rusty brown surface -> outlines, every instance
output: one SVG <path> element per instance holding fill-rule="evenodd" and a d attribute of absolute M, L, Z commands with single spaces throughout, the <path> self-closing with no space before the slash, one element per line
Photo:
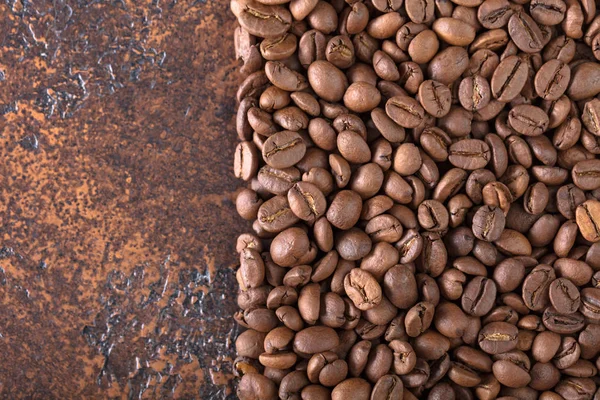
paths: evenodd
<path fill-rule="evenodd" d="M 236 215 L 232 199 L 237 183 L 230 170 L 235 134 L 233 130 L 234 95 L 238 76 L 232 53 L 232 20 L 226 2 L 206 0 L 47 0 L 43 1 L 5 0 L 0 5 L 0 361 L 0 398 L 57 399 L 84 398 L 232 398 L 230 367 L 232 338 L 238 333 L 230 316 L 234 309 L 234 237 L 245 228 Z"/>

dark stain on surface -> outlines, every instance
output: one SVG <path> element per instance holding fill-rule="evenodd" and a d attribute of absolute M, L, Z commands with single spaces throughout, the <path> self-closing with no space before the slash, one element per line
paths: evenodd
<path fill-rule="evenodd" d="M 84 398 L 197 398 L 210 399 L 233 398 L 231 367 L 233 341 L 238 331 L 231 316 L 235 309 L 235 236 L 245 229 L 236 217 L 233 199 L 237 183 L 231 172 L 236 85 L 239 81 L 232 46 L 233 19 L 225 2 L 188 0 L 40 0 L 6 0 L 0 3 L 0 355 L 0 398 L 57 399 Z"/>

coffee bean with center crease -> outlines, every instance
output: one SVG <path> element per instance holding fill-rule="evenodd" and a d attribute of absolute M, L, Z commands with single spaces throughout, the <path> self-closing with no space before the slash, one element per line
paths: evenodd
<path fill-rule="evenodd" d="M 600 289 L 587 287 L 581 291 L 581 301 L 580 312 L 587 318 L 591 321 L 596 323 L 600 322 Z"/>
<path fill-rule="evenodd" d="M 421 123 L 424 117 L 424 111 L 420 104 L 416 100 L 411 97 L 405 96 L 395 96 L 388 100 L 385 107 L 387 115 L 399 125 L 405 128 L 415 128 Z"/>
<path fill-rule="evenodd" d="M 459 87 L 458 97 L 461 104 L 465 109 L 472 111 L 476 111 L 481 109 L 489 103 L 491 98 L 491 90 L 488 81 L 484 78 L 478 75 L 474 75 L 463 79 L 460 84 Z"/>
<path fill-rule="evenodd" d="M 536 74 L 534 83 L 536 92 L 540 97 L 546 100 L 556 100 L 562 96 L 566 90 L 570 80 L 571 75 L 569 66 L 558 60 L 550 60 L 540 67 L 540 68 Z"/>
<path fill-rule="evenodd" d="M 270 166 L 274 168 L 286 168 L 292 166 L 302 159 L 306 152 L 306 146 L 302 138 L 298 133 L 290 131 L 281 131 L 269 137 L 264 144 L 262 153 L 264 161 Z"/>
<path fill-rule="evenodd" d="M 508 31 L 512 40 L 519 49 L 527 53 L 536 53 L 542 50 L 544 43 L 542 32 L 534 20 L 527 14 L 523 12 L 517 12 L 512 15 L 508 23 Z"/>
<path fill-rule="evenodd" d="M 238 21 L 242 27 L 248 31 L 252 35 L 265 38 L 276 38 L 285 34 L 291 26 L 292 21 L 292 17 L 289 11 L 284 7 L 277 5 L 268 5 L 253 1 L 247 1 L 245 5 L 240 11 L 238 17 Z"/>
<path fill-rule="evenodd" d="M 518 330 L 516 326 L 505 322 L 491 322 L 483 327 L 479 333 L 478 340 L 479 345 L 482 350 L 489 354 L 498 354 L 513 350 L 517 344 L 517 340 Z"/>
<path fill-rule="evenodd" d="M 443 205 L 443 204 L 435 200 L 425 200 L 418 206 L 418 217 L 420 225 L 426 230 L 435 231 L 443 231 L 448 227 L 449 217 L 448 211 Z"/>
<path fill-rule="evenodd" d="M 470 315 L 481 317 L 489 312 L 493 306 L 496 298 L 496 286 L 493 280 L 481 276 L 477 276 L 470 281 L 465 288 L 461 300 L 461 304 L 464 311 Z"/>
<path fill-rule="evenodd" d="M 563 314 L 571 314 L 577 311 L 580 305 L 580 296 L 579 291 L 575 285 L 569 280 L 565 278 L 559 278 L 552 282 L 549 287 L 549 298 L 551 303 L 557 311 Z"/>
<path fill-rule="evenodd" d="M 520 134 L 528 136 L 537 136 L 543 134 L 546 130 L 549 123 L 549 119 L 546 113 L 538 107 L 529 105 L 519 105 L 511 109 L 508 116 L 508 121 L 511 127 Z"/>
<path fill-rule="evenodd" d="M 600 202 L 593 200 L 588 200 L 576 208 L 576 221 L 582 235 L 585 239 L 594 242 L 600 241 Z"/>
<path fill-rule="evenodd" d="M 448 161 L 455 166 L 467 170 L 474 170 L 484 168 L 490 160 L 491 154 L 489 147 L 486 142 L 476 139 L 462 139 L 450 145 Z"/>
<path fill-rule="evenodd" d="M 492 242 L 500 238 L 505 225 L 505 215 L 499 207 L 486 205 L 478 209 L 473 218 L 472 227 L 474 235 L 479 239 Z"/>
<path fill-rule="evenodd" d="M 368 310 L 376 306 L 381 302 L 382 296 L 381 286 L 379 284 L 371 274 L 361 269 L 355 268 L 344 278 L 344 286 L 346 293 L 354 303 L 359 310 Z"/>
<path fill-rule="evenodd" d="M 259 225 L 268 232 L 280 232 L 292 226 L 300 220 L 294 213 L 287 199 L 282 196 L 275 196 L 261 205 L 258 211 L 257 218 Z"/>

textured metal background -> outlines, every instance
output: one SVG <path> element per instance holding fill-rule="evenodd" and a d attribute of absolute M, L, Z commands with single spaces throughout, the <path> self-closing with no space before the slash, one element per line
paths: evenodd
<path fill-rule="evenodd" d="M 235 89 L 239 79 L 233 59 L 232 31 L 234 22 L 224 1 L 132 0 L 7 0 L 0 2 L 0 355 L 0 398 L 59 399 L 84 398 L 192 398 L 218 399 L 232 397 L 230 366 L 232 341 L 237 332 L 231 315 L 235 308 L 234 237 L 243 229 L 232 201 L 237 183 L 231 171 L 234 134 Z"/>

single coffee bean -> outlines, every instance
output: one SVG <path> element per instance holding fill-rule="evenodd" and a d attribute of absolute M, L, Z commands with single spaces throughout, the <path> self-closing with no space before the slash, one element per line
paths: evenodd
<path fill-rule="evenodd" d="M 410 42 L 408 46 L 408 54 L 413 63 L 422 64 L 429 62 L 436 54 L 439 48 L 439 40 L 434 31 L 426 29 L 417 34 Z"/>
<path fill-rule="evenodd" d="M 580 312 L 589 320 L 598 323 L 600 320 L 600 289 L 587 287 L 581 291 L 581 301 Z"/>
<path fill-rule="evenodd" d="M 513 9 L 511 7 L 509 2 L 505 0 L 486 0 L 478 7 L 477 14 L 478 20 L 481 24 L 481 25 L 487 29 L 494 29 L 501 28 L 507 25 L 509 20 L 513 13 Z"/>
<path fill-rule="evenodd" d="M 434 17 L 434 13 L 435 5 L 434 1 L 430 0 L 410 0 L 405 2 L 405 9 L 408 16 L 412 22 L 417 23 L 427 23 L 432 21 Z"/>
<path fill-rule="evenodd" d="M 566 314 L 571 314 L 577 311 L 580 305 L 580 296 L 579 291 L 575 285 L 569 280 L 565 278 L 560 278 L 555 280 L 550 284 L 549 293 L 550 302 L 559 313 Z"/>
<path fill-rule="evenodd" d="M 416 363 L 413 369 L 408 373 L 400 376 L 403 382 L 405 387 L 411 388 L 415 388 L 421 386 L 425 384 L 429 378 L 430 374 L 430 370 L 429 366 L 425 360 L 417 358 Z"/>
<path fill-rule="evenodd" d="M 537 107 L 529 105 L 520 105 L 511 109 L 508 116 L 508 121 L 511 127 L 521 134 L 528 136 L 537 136 L 543 134 L 547 129 L 549 122 L 547 114 L 543 112 L 543 110 Z"/>
<path fill-rule="evenodd" d="M 381 288 L 373 276 L 369 273 L 361 269 L 355 268 L 344 278 L 344 286 L 346 293 L 354 303 L 356 307 L 362 310 L 367 310 L 376 306 L 381 302 L 382 294 Z"/>
<path fill-rule="evenodd" d="M 405 323 L 406 333 L 411 337 L 416 337 L 418 336 L 428 329 L 432 322 L 434 313 L 434 304 L 427 302 L 419 302 L 407 312 Z"/>
<path fill-rule="evenodd" d="M 516 326 L 505 322 L 491 322 L 483 327 L 483 329 L 479 332 L 478 341 L 480 348 L 488 354 L 498 354 L 513 350 L 517 344 L 517 338 L 518 330 Z"/>
<path fill-rule="evenodd" d="M 513 388 L 518 388 L 525 387 L 531 381 L 531 377 L 526 369 L 524 369 L 522 365 L 515 363 L 510 360 L 499 360 L 493 363 L 493 373 L 497 380 L 503 385 Z"/>
<path fill-rule="evenodd" d="M 523 203 L 523 207 L 526 212 L 533 215 L 538 215 L 542 213 L 546 207 L 548 203 L 549 197 L 549 193 L 547 187 L 544 183 L 539 182 L 529 186 L 524 196 Z"/>
<path fill-rule="evenodd" d="M 546 100 L 556 100 L 562 96 L 566 90 L 571 76 L 570 70 L 569 66 L 558 60 L 550 60 L 540 67 L 540 68 L 536 74 L 534 83 L 536 92 L 540 97 Z M 561 0 L 556 0 L 561 2 Z"/>
<path fill-rule="evenodd" d="M 573 334 L 583 329 L 585 323 L 584 318 L 578 311 L 572 314 L 566 315 L 558 313 L 553 306 L 546 308 L 543 315 L 543 322 L 548 330 L 561 334 Z"/>
<path fill-rule="evenodd" d="M 540 52 L 545 44 L 541 30 L 534 20 L 527 13 L 515 13 L 510 18 L 508 24 L 508 31 L 512 40 L 519 49 L 527 53 L 535 53 Z"/>
<path fill-rule="evenodd" d="M 494 281 L 481 276 L 477 276 L 468 283 L 461 298 L 461 304 L 464 311 L 470 315 L 477 316 L 482 316 L 488 313 L 493 306 L 496 296 L 496 286 Z"/>
<path fill-rule="evenodd" d="M 530 12 L 533 19 L 540 24 L 545 25 L 556 25 L 561 23 L 564 18 L 566 10 L 566 4 L 561 0 L 533 0 L 530 5 Z"/>
<path fill-rule="evenodd" d="M 386 39 L 393 36 L 397 31 L 405 22 L 405 18 L 397 12 L 389 12 L 379 16 L 375 18 L 370 21 L 367 27 L 367 33 L 376 39 Z"/>
<path fill-rule="evenodd" d="M 350 378 L 343 381 L 334 387 L 331 393 L 331 400 L 344 400 L 349 398 L 353 398 L 363 400 L 368 400 L 370 396 L 371 392 L 371 385 L 365 380 L 361 378 Z"/>
<path fill-rule="evenodd" d="M 596 242 L 600 241 L 600 202 L 593 200 L 588 200 L 576 207 L 576 222 L 583 237 L 587 240 L 592 242 Z"/>
<path fill-rule="evenodd" d="M 434 80 L 446 85 L 453 83 L 457 79 L 458 79 L 467 68 L 469 64 L 469 59 L 467 51 L 463 47 L 450 46 L 436 54 L 429 64 L 427 72 L 430 79 Z"/>
<path fill-rule="evenodd" d="M 433 231 L 441 231 L 447 229 L 449 218 L 448 210 L 439 202 L 435 200 L 426 200 L 419 205 L 418 210 L 418 217 L 420 225 L 425 229 Z"/>
<path fill-rule="evenodd" d="M 371 394 L 371 399 L 376 400 L 402 400 L 404 391 L 403 384 L 400 378 L 396 375 L 391 374 L 380 377 L 375 385 Z"/>
<path fill-rule="evenodd" d="M 474 75 L 465 78 L 460 82 L 458 95 L 460 103 L 466 109 L 472 111 L 480 110 L 488 104 L 491 98 L 491 90 L 488 81 L 484 78 L 478 75 Z"/>
<path fill-rule="evenodd" d="M 483 206 L 475 213 L 472 224 L 473 234 L 479 239 L 491 242 L 500 238 L 505 225 L 505 216 L 500 208 L 493 206 Z"/>
<path fill-rule="evenodd" d="M 448 160 L 456 167 L 467 170 L 475 170 L 485 167 L 489 161 L 491 156 L 489 146 L 483 141 L 475 139 L 464 139 L 453 143 L 450 147 Z"/>
<path fill-rule="evenodd" d="M 386 104 L 386 114 L 396 123 L 405 128 L 415 128 L 420 124 L 424 117 L 424 110 L 416 100 L 407 96 L 396 96 L 389 99 Z"/>
<path fill-rule="evenodd" d="M 590 399 L 593 397 L 596 390 L 596 385 L 592 379 L 586 378 L 569 377 L 560 381 L 553 390 L 565 399 Z"/>
<path fill-rule="evenodd" d="M 411 143 L 404 143 L 397 148 L 394 154 L 393 169 L 398 173 L 403 176 L 413 175 L 421 168 L 422 162 L 421 156 L 418 147 Z"/>
<path fill-rule="evenodd" d="M 448 372 L 448 378 L 458 385 L 464 387 L 475 387 L 481 382 L 481 378 L 477 372 L 465 365 L 461 363 L 457 362 L 453 362 Z"/>

